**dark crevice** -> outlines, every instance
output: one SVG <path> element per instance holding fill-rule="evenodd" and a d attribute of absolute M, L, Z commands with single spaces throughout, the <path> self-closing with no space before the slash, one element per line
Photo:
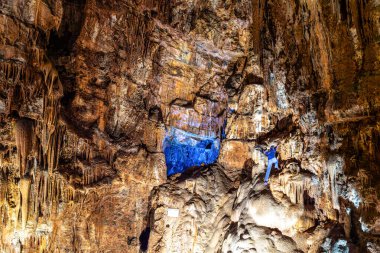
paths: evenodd
<path fill-rule="evenodd" d="M 170 102 L 169 107 L 170 105 L 170 107 L 175 105 L 178 106 L 185 108 L 193 108 L 194 106 L 193 101 L 188 101 L 181 99 L 178 98 Z"/>
<path fill-rule="evenodd" d="M 148 250 L 148 246 L 150 234 L 150 228 L 149 226 L 145 228 L 142 232 L 139 237 L 140 246 L 140 250 L 144 252 Z"/>
<path fill-rule="evenodd" d="M 49 56 L 66 56 L 70 54 L 81 31 L 82 27 L 84 23 L 85 13 L 85 8 L 86 0 L 64 0 L 62 4 L 63 6 L 63 14 L 62 21 L 58 30 L 51 32 L 48 47 L 48 52 Z"/>
<path fill-rule="evenodd" d="M 149 109 L 149 111 L 148 118 L 153 121 L 158 122 L 163 122 L 163 117 L 161 109 L 157 106 L 155 106 Z"/>

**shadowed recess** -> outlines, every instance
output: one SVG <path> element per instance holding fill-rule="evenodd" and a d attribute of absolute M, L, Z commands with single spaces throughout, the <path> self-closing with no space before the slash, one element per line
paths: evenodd
<path fill-rule="evenodd" d="M 149 239 L 150 231 L 150 227 L 146 227 L 142 232 L 140 235 L 139 239 L 140 243 L 140 250 L 142 251 L 146 251 L 148 248 Z"/>
<path fill-rule="evenodd" d="M 191 133 L 172 127 L 167 133 L 163 144 L 163 148 L 166 160 L 167 170 L 167 175 L 169 176 L 178 173 L 182 173 L 187 169 L 194 166 L 208 165 L 215 162 L 219 155 L 220 143 L 220 138 L 207 137 Z"/>

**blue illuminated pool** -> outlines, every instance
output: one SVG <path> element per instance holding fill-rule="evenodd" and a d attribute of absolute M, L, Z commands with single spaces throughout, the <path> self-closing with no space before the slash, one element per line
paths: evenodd
<path fill-rule="evenodd" d="M 163 145 L 167 168 L 167 175 L 169 176 L 178 173 L 182 173 L 187 169 L 194 166 L 207 165 L 215 162 L 218 157 L 220 148 L 220 139 L 216 137 L 211 137 L 203 136 L 184 131 L 173 127 L 172 126 L 166 134 Z"/>

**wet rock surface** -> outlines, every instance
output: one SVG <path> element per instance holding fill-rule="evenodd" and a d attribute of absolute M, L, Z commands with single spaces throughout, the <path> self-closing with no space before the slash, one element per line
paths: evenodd
<path fill-rule="evenodd" d="M 6 252 L 308 252 L 378 252 L 380 248 L 380 188 L 380 125 L 379 121 L 380 93 L 379 1 L 280 1 L 202 1 L 116 0 L 104 1 L 42 0 L 12 1 L 2 0 L 0 4 L 0 198 L 1 231 L 0 250 Z M 280 170 L 272 169 L 269 185 L 263 185 L 267 159 L 258 149 L 276 145 Z"/>

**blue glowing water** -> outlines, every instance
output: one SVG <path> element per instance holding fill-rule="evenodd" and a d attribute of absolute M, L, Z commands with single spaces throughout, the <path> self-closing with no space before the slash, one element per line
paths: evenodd
<path fill-rule="evenodd" d="M 169 176 L 178 173 L 182 173 L 187 169 L 194 166 L 201 166 L 202 164 L 207 165 L 215 162 L 219 155 L 220 143 L 220 138 L 202 136 L 171 127 L 167 133 L 163 144 L 163 148 L 165 156 L 167 168 L 167 175 Z"/>

